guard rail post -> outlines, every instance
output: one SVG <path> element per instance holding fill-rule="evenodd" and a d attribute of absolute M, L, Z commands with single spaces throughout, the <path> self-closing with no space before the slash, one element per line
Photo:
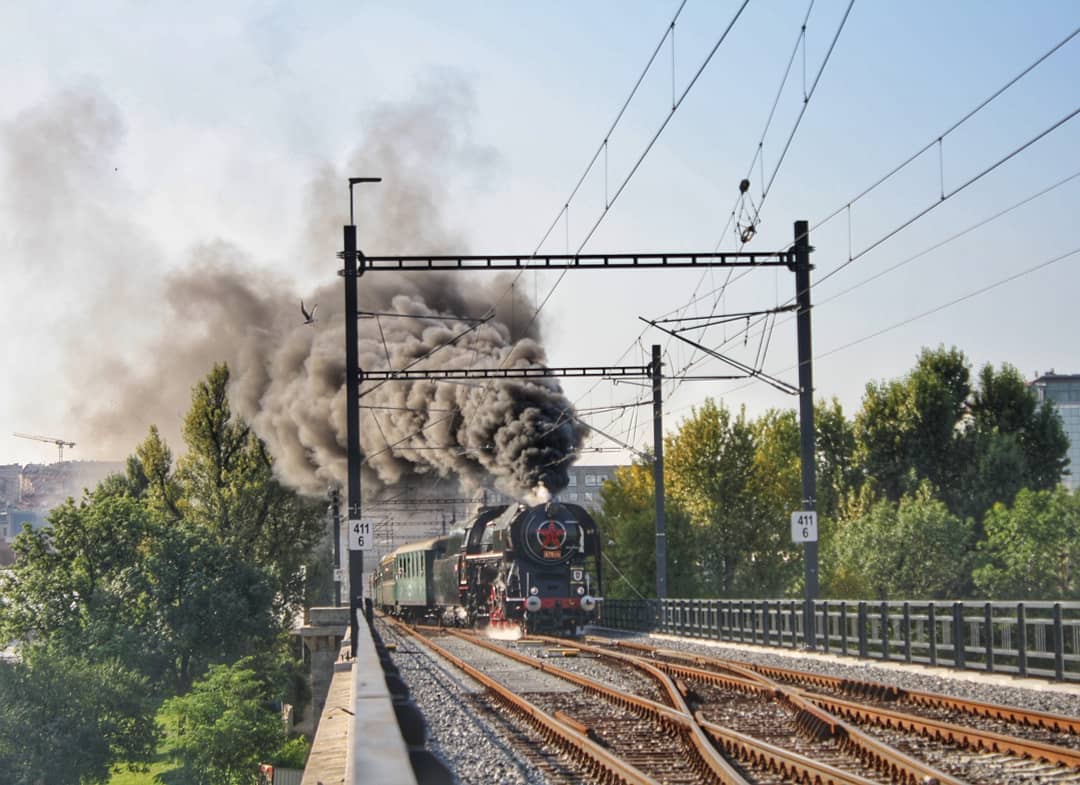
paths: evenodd
<path fill-rule="evenodd" d="M 906 600 L 903 604 L 903 618 L 902 623 L 903 627 L 904 649 L 904 657 L 906 662 L 910 663 L 912 659 L 911 630 L 911 624 L 910 603 Z"/>
<path fill-rule="evenodd" d="M 889 621 L 890 623 L 888 604 L 887 600 L 880 603 L 881 633 L 882 659 L 886 660 L 890 660 L 890 644 Z"/>
<path fill-rule="evenodd" d="M 929 647 L 929 658 L 931 666 L 936 666 L 938 662 L 937 630 L 936 615 L 936 605 L 931 601 L 928 606 Z"/>
<path fill-rule="evenodd" d="M 953 628 L 954 666 L 959 669 L 965 668 L 965 635 L 963 627 L 964 622 L 963 609 L 963 603 L 954 601 L 952 611 L 953 620 L 952 623 Z"/>
<path fill-rule="evenodd" d="M 859 656 L 865 659 L 868 655 L 868 641 L 867 618 L 867 603 L 861 600 L 858 605 L 857 629 L 859 652 Z"/>
<path fill-rule="evenodd" d="M 1054 657 L 1055 680 L 1062 681 L 1064 678 L 1064 636 L 1063 631 L 1062 608 L 1060 602 L 1055 602 L 1053 606 Z"/>
<path fill-rule="evenodd" d="M 1022 601 L 1017 604 L 1017 630 L 1018 674 L 1022 677 L 1027 677 L 1027 634 L 1025 612 L 1025 605 Z"/>
<path fill-rule="evenodd" d="M 847 610 L 847 600 L 840 602 L 840 617 L 841 639 L 841 651 L 843 655 L 848 656 L 848 630 L 849 626 Z"/>
<path fill-rule="evenodd" d="M 984 648 L 985 654 L 985 670 L 992 673 L 994 669 L 994 643 L 992 606 L 990 602 L 984 603 L 984 622 L 986 639 Z"/>

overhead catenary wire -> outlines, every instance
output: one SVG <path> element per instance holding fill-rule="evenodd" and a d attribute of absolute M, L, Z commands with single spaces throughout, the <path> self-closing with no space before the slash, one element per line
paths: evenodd
<path fill-rule="evenodd" d="M 811 289 L 819 286 L 929 213 L 942 204 L 991 173 L 1075 117 L 1080 111 L 1079 106 L 1031 138 L 1016 147 L 955 188 L 945 194 L 889 230 L 856 253 L 850 255 L 848 259 L 811 283 Z M 1074 176 L 1070 176 L 999 213 L 1002 215 L 1073 179 Z M 950 239 L 955 239 L 976 227 L 971 227 Z M 784 305 L 790 304 L 796 300 L 799 292 L 796 296 L 789 298 Z M 692 362 L 680 371 L 684 372 L 696 363 Z M 1000 216 L 993 216 L 982 224 Z"/>
<path fill-rule="evenodd" d="M 1068 43 L 1080 33 L 1080 27 L 1076 27 L 1071 33 L 1040 56 L 1007 82 L 998 88 L 976 106 L 918 150 L 843 205 L 809 227 L 809 232 L 824 225 L 907 167 L 933 147 L 940 144 L 948 135 L 955 131 L 980 112 Z"/>
<path fill-rule="evenodd" d="M 943 131 L 935 136 L 919 149 L 861 191 L 857 195 L 838 207 L 823 218 L 811 224 L 810 232 L 823 226 L 842 213 L 850 211 L 850 207 L 896 175 L 979 113 L 1066 45 L 1080 33 L 1078 26 L 1065 37 L 1039 56 L 953 123 Z M 730 283 L 726 280 L 723 285 L 693 298 L 684 305 L 670 311 L 664 316 L 676 313 L 720 292 Z M 729 282 L 733 283 L 743 277 L 744 273 Z M 813 284 L 821 283 L 822 278 Z M 849 257 L 854 255 L 849 250 Z"/>
<path fill-rule="evenodd" d="M 855 1 L 850 0 L 832 38 L 827 51 L 808 91 L 805 84 L 805 43 L 807 26 L 815 3 L 811 0 L 805 15 L 764 127 L 747 170 L 747 183 L 755 164 L 760 162 L 763 173 L 764 143 L 791 71 L 791 67 L 801 44 L 803 49 L 803 101 L 777 162 L 768 181 L 763 183 L 760 203 L 754 207 L 754 214 L 748 220 L 751 227 L 756 227 L 760 221 L 760 213 L 777 177 L 805 114 L 847 21 Z M 709 294 L 716 294 L 709 312 L 713 316 L 722 301 L 723 294 L 731 284 L 737 282 L 750 273 L 749 269 L 736 276 L 729 270 L 722 285 Z M 722 245 L 725 237 L 733 222 L 742 197 L 741 192 L 716 245 L 716 250 Z M 738 239 L 740 248 L 749 240 L 744 231 Z M 687 366 L 682 371 L 693 365 L 696 353 L 692 351 Z M 698 339 L 703 340 L 709 325 L 704 325 Z M 698 300 L 692 299 L 686 308 Z M 704 281 L 704 273 L 698 287 Z M 758 345 L 759 355 L 762 347 Z M 679 388 L 675 385 L 673 392 Z"/>
<path fill-rule="evenodd" d="M 934 314 L 1026 276 L 1080 253 L 1080 246 L 1071 250 L 989 284 L 940 305 L 888 326 L 866 336 L 833 348 L 817 355 L 818 358 L 827 357 L 913 322 Z"/>
<path fill-rule="evenodd" d="M 863 256 L 908 227 L 916 221 L 923 217 L 952 197 L 960 193 L 1060 127 L 1080 113 L 1080 106 L 1078 106 L 1050 126 L 976 174 L 960 185 L 942 196 L 872 242 L 836 268 L 823 276 L 810 287 L 817 285 L 827 280 Z"/>
<path fill-rule="evenodd" d="M 834 294 L 815 303 L 813 308 L 818 309 L 860 288 L 865 285 L 961 238 L 1002 218 L 1020 208 L 1048 194 L 1080 177 L 1080 169 L 1048 186 L 1037 191 L 1003 209 L 973 223 L 943 239 L 938 241 L 874 274 Z M 765 322 L 764 318 L 754 320 L 754 329 Z M 812 284 L 812 290 L 826 279 L 822 278 Z M 788 317 L 779 324 L 789 324 L 793 317 Z M 724 341 L 715 348 L 723 348 L 729 341 Z M 794 307 L 790 300 L 786 308 Z"/>
<path fill-rule="evenodd" d="M 609 201 L 605 196 L 605 207 L 596 221 L 577 249 L 580 253 L 642 163 L 719 48 L 750 1 L 743 0 L 731 20 L 682 93 L 674 102 L 671 109 L 629 173 Z M 606 153 L 608 142 L 614 128 L 618 123 L 660 50 L 669 33 L 673 32 L 675 23 L 685 4 L 684 0 L 657 46 L 610 129 L 563 206 L 536 247 L 533 255 L 538 254 L 540 249 L 561 218 L 565 219 L 569 233 L 569 211 L 570 203 L 602 152 Z M 536 320 L 567 273 L 565 268 L 536 308 L 523 329 L 527 331 Z M 502 299 L 528 267 L 517 272 L 506 291 L 498 299 Z M 569 248 L 569 234 L 567 240 Z"/>
<path fill-rule="evenodd" d="M 730 32 L 750 1 L 743 0 L 731 20 L 672 107 L 609 201 L 604 207 L 578 246 L 575 253 L 581 253 L 628 184 L 640 167 L 676 112 Z M 563 269 L 542 301 L 537 306 L 526 327 L 531 326 L 565 277 L 569 270 Z"/>
<path fill-rule="evenodd" d="M 823 225 L 842 212 L 850 213 L 851 205 L 871 192 L 907 166 L 935 145 L 942 149 L 941 141 L 947 136 L 972 118 L 1075 37 L 1080 30 L 1077 28 L 992 93 L 971 110 L 957 120 L 947 129 L 930 140 L 925 146 L 829 215 L 814 225 L 815 227 Z M 917 254 L 898 263 L 887 271 L 878 274 L 832 297 L 817 304 L 818 307 L 914 259 L 1007 213 L 1073 179 L 1076 175 L 1072 175 L 1051 186 L 989 217 Z M 1004 159 L 997 162 L 958 188 L 946 193 L 944 187 L 943 160 L 939 162 L 938 172 L 941 198 L 926 211 L 904 223 L 908 225 L 924 215 L 945 200 L 1004 163 L 1008 159 L 1020 153 L 1026 147 L 1038 140 L 1037 138 L 1027 142 Z M 732 282 L 730 274 L 722 285 L 700 295 L 696 295 L 686 304 L 670 311 L 665 316 L 679 313 L 696 303 L 715 296 L 718 301 L 727 286 Z M 889 237 L 882 237 L 879 241 L 860 250 L 857 254 L 849 249 L 848 256 L 850 260 L 867 253 L 877 246 L 886 241 Z M 840 271 L 835 270 L 813 282 L 812 286 L 817 286 Z M 681 370 L 685 372 L 695 365 L 710 358 L 702 358 L 686 365 Z M 765 317 L 755 321 L 754 326 L 765 323 Z M 1071 119 L 1071 115 L 1067 115 L 1057 125 Z M 738 385 L 734 390 L 743 389 L 749 385 Z M 1052 131 L 1052 127 L 1043 132 L 1040 137 Z M 894 231 L 902 231 L 905 226 L 900 226 Z M 762 333 L 770 327 L 762 325 Z M 729 341 L 723 341 L 720 346 L 726 345 Z M 785 323 L 791 320 L 787 319 L 779 323 Z M 843 264 L 845 268 L 850 262 Z"/>
<path fill-rule="evenodd" d="M 994 213 L 938 241 L 843 290 L 816 303 L 814 307 L 818 309 L 852 292 L 865 285 L 961 238 L 980 228 L 984 227 L 1080 178 L 1080 169 Z M 949 306 L 963 301 L 1072 255 L 1071 252 L 1061 257 L 1057 257 L 1013 276 L 1001 280 L 923 313 L 889 326 L 872 334 L 816 355 L 822 358 L 896 329 L 906 324 L 937 312 Z M 740 384 L 730 389 L 730 394 L 748 388 L 750 384 Z M 795 369 L 798 365 L 792 365 L 774 373 L 785 373 Z M 754 328 L 765 323 L 765 316 L 754 322 Z M 778 322 L 784 324 L 791 323 L 793 316 Z M 717 350 L 723 348 L 731 339 L 718 344 Z M 812 288 L 820 284 L 824 278 L 812 283 Z M 762 332 L 770 328 L 762 325 Z M 708 359 L 703 357 L 695 365 Z M 691 365 L 682 370 L 688 370 Z"/>
<path fill-rule="evenodd" d="M 541 248 L 564 215 L 602 153 L 606 155 L 608 143 L 650 69 L 668 37 L 674 29 L 676 23 L 686 4 L 687 0 L 682 0 L 671 21 L 665 30 L 630 92 L 620 108 L 598 147 L 565 201 L 564 206 L 557 213 L 551 224 L 534 249 L 533 255 L 538 254 Z"/>
<path fill-rule="evenodd" d="M 947 309 L 1043 269 L 1080 253 L 1080 246 L 1073 249 L 969 292 L 932 308 L 911 316 L 856 339 L 816 354 L 815 358 L 820 359 L 831 356 L 917 321 Z M 773 373 L 784 373 L 796 369 L 799 365 L 795 363 Z M 728 392 L 736 392 L 751 386 L 743 383 L 733 388 Z"/>

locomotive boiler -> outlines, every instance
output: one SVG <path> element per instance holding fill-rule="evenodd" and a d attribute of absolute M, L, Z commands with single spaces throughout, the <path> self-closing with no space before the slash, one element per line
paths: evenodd
<path fill-rule="evenodd" d="M 508 623 L 529 632 L 561 632 L 575 635 L 578 628 L 595 619 L 601 599 L 600 541 L 595 522 L 581 506 L 553 501 L 535 506 L 521 504 L 486 508 L 464 525 L 443 536 L 406 545 L 383 557 L 372 579 L 374 603 L 388 613 L 413 620 L 425 619 L 447 625 L 466 626 Z"/>

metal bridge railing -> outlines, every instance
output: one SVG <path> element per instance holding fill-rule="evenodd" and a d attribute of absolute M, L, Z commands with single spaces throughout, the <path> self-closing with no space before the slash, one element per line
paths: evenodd
<path fill-rule="evenodd" d="M 830 653 L 887 661 L 906 662 L 1080 682 L 1080 602 L 868 601 L 817 600 L 813 603 L 816 649 Z M 798 649 L 805 645 L 804 600 L 780 599 L 708 600 L 700 599 L 608 600 L 602 605 L 602 625 L 622 629 Z"/>

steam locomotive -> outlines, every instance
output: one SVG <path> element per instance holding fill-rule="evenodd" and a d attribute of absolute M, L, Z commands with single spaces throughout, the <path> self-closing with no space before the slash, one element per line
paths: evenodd
<path fill-rule="evenodd" d="M 373 603 L 387 613 L 410 620 L 436 621 L 446 626 L 482 626 L 490 623 L 515 625 L 527 632 L 576 633 L 579 627 L 595 619 L 601 598 L 600 540 L 595 522 L 581 506 L 553 501 L 535 507 L 522 504 L 483 508 L 477 516 L 444 536 L 405 545 L 384 556 L 372 578 Z"/>

